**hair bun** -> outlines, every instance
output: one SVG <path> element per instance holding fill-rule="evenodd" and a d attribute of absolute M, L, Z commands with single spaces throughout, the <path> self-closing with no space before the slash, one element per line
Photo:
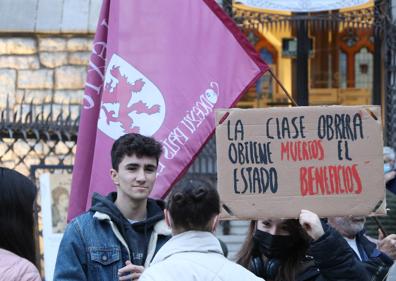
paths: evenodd
<path fill-rule="evenodd" d="M 195 188 L 192 193 L 193 195 L 194 201 L 199 201 L 203 199 L 207 195 L 207 191 L 204 187 L 200 186 L 200 187 Z"/>
<path fill-rule="evenodd" d="M 179 192 L 175 194 L 174 193 L 173 199 L 174 203 L 179 204 L 183 204 L 185 200 L 185 199 L 184 195 L 180 192 Z"/>

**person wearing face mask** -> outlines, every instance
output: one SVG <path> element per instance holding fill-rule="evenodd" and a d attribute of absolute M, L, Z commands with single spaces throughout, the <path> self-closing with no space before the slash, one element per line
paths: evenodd
<path fill-rule="evenodd" d="M 365 216 L 346 216 L 344 217 L 332 217 L 328 219 L 328 223 L 340 233 L 354 251 L 355 255 L 355 259 L 362 263 L 365 268 L 370 279 L 374 281 L 385 280 L 389 270 L 396 258 L 396 234 L 391 234 L 385 237 L 381 231 L 377 241 L 365 235 L 365 230 L 364 228 L 366 220 Z M 395 161 L 395 151 L 391 148 L 386 146 L 383 148 L 384 170 L 384 180 L 386 184 L 394 179 L 396 173 L 394 169 Z"/>
<path fill-rule="evenodd" d="M 307 210 L 302 210 L 298 219 L 268 219 L 257 221 L 252 221 L 245 241 L 237 256 L 237 262 L 250 270 L 258 276 L 263 278 L 267 281 L 351 281 L 368 281 L 367 274 L 361 264 L 355 260 L 353 252 L 339 233 L 329 226 L 321 221 L 316 214 Z"/>
<path fill-rule="evenodd" d="M 378 241 L 377 245 L 369 240 L 364 234 L 364 227 L 366 219 L 364 216 L 349 216 L 347 217 L 332 217 L 328 219 L 328 223 L 338 231 L 342 235 L 349 245 L 354 251 L 355 255 L 355 259 L 359 261 L 365 268 L 370 279 L 371 280 L 384 280 L 388 273 L 389 269 L 392 265 L 393 261 L 391 257 L 396 258 L 396 235 L 392 234 Z"/>
<path fill-rule="evenodd" d="M 154 258 L 149 268 L 145 270 L 139 281 L 172 281 L 176 280 L 189 281 L 243 281 L 241 280 L 257 281 L 262 280 L 241 266 L 227 259 L 224 255 L 219 241 L 213 234 L 217 223 L 220 210 L 220 200 L 216 189 L 212 187 L 206 182 L 202 180 L 190 180 L 186 179 L 175 186 L 168 197 L 167 204 L 165 211 L 165 217 L 167 224 L 171 227 L 173 236 L 158 252 Z"/>
<path fill-rule="evenodd" d="M 396 194 L 396 174 L 395 167 L 396 155 L 394 149 L 390 147 L 384 145 L 383 149 L 384 169 L 384 175 L 386 186 L 387 189 L 393 193 Z"/>

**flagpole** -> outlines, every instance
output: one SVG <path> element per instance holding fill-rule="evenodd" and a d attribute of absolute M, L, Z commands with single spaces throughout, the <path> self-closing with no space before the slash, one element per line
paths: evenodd
<path fill-rule="evenodd" d="M 291 102 L 292 102 L 293 106 L 298 106 L 297 102 L 294 100 L 292 96 L 291 96 L 283 85 L 273 72 L 271 68 L 268 69 L 270 70 L 268 70 L 271 75 L 282 89 Z"/>

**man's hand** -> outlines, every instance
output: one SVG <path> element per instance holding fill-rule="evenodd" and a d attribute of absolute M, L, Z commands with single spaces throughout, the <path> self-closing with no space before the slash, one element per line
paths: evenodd
<path fill-rule="evenodd" d="M 303 228 L 307 233 L 314 241 L 320 238 L 324 233 L 324 231 L 319 217 L 314 213 L 310 211 L 306 210 L 301 210 L 300 216 L 299 217 L 299 221 L 301 225 Z"/>
<path fill-rule="evenodd" d="M 126 266 L 125 266 L 118 270 L 118 274 L 119 278 L 120 281 L 126 280 L 130 281 L 131 280 L 138 280 L 143 272 L 145 267 L 132 264 L 129 260 L 127 261 L 126 262 Z"/>
<path fill-rule="evenodd" d="M 394 260 L 396 260 L 396 234 L 391 234 L 385 237 L 381 231 L 382 230 L 378 230 L 379 234 L 378 239 L 378 243 L 377 245 L 379 250 L 387 255 Z"/>

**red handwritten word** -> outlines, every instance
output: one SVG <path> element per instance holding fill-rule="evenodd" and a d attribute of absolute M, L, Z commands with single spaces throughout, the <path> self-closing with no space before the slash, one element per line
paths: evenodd
<path fill-rule="evenodd" d="M 337 165 L 331 166 L 315 167 L 313 166 L 300 168 L 300 190 L 302 196 L 313 195 L 323 195 L 344 194 L 351 193 L 360 194 L 362 191 L 362 184 L 356 164 L 349 166 Z"/>
<path fill-rule="evenodd" d="M 324 156 L 324 150 L 322 145 L 321 140 L 314 140 L 310 141 L 289 141 L 281 143 L 281 160 L 285 160 L 285 159 L 294 161 L 313 160 L 311 159 L 323 160 Z"/>

